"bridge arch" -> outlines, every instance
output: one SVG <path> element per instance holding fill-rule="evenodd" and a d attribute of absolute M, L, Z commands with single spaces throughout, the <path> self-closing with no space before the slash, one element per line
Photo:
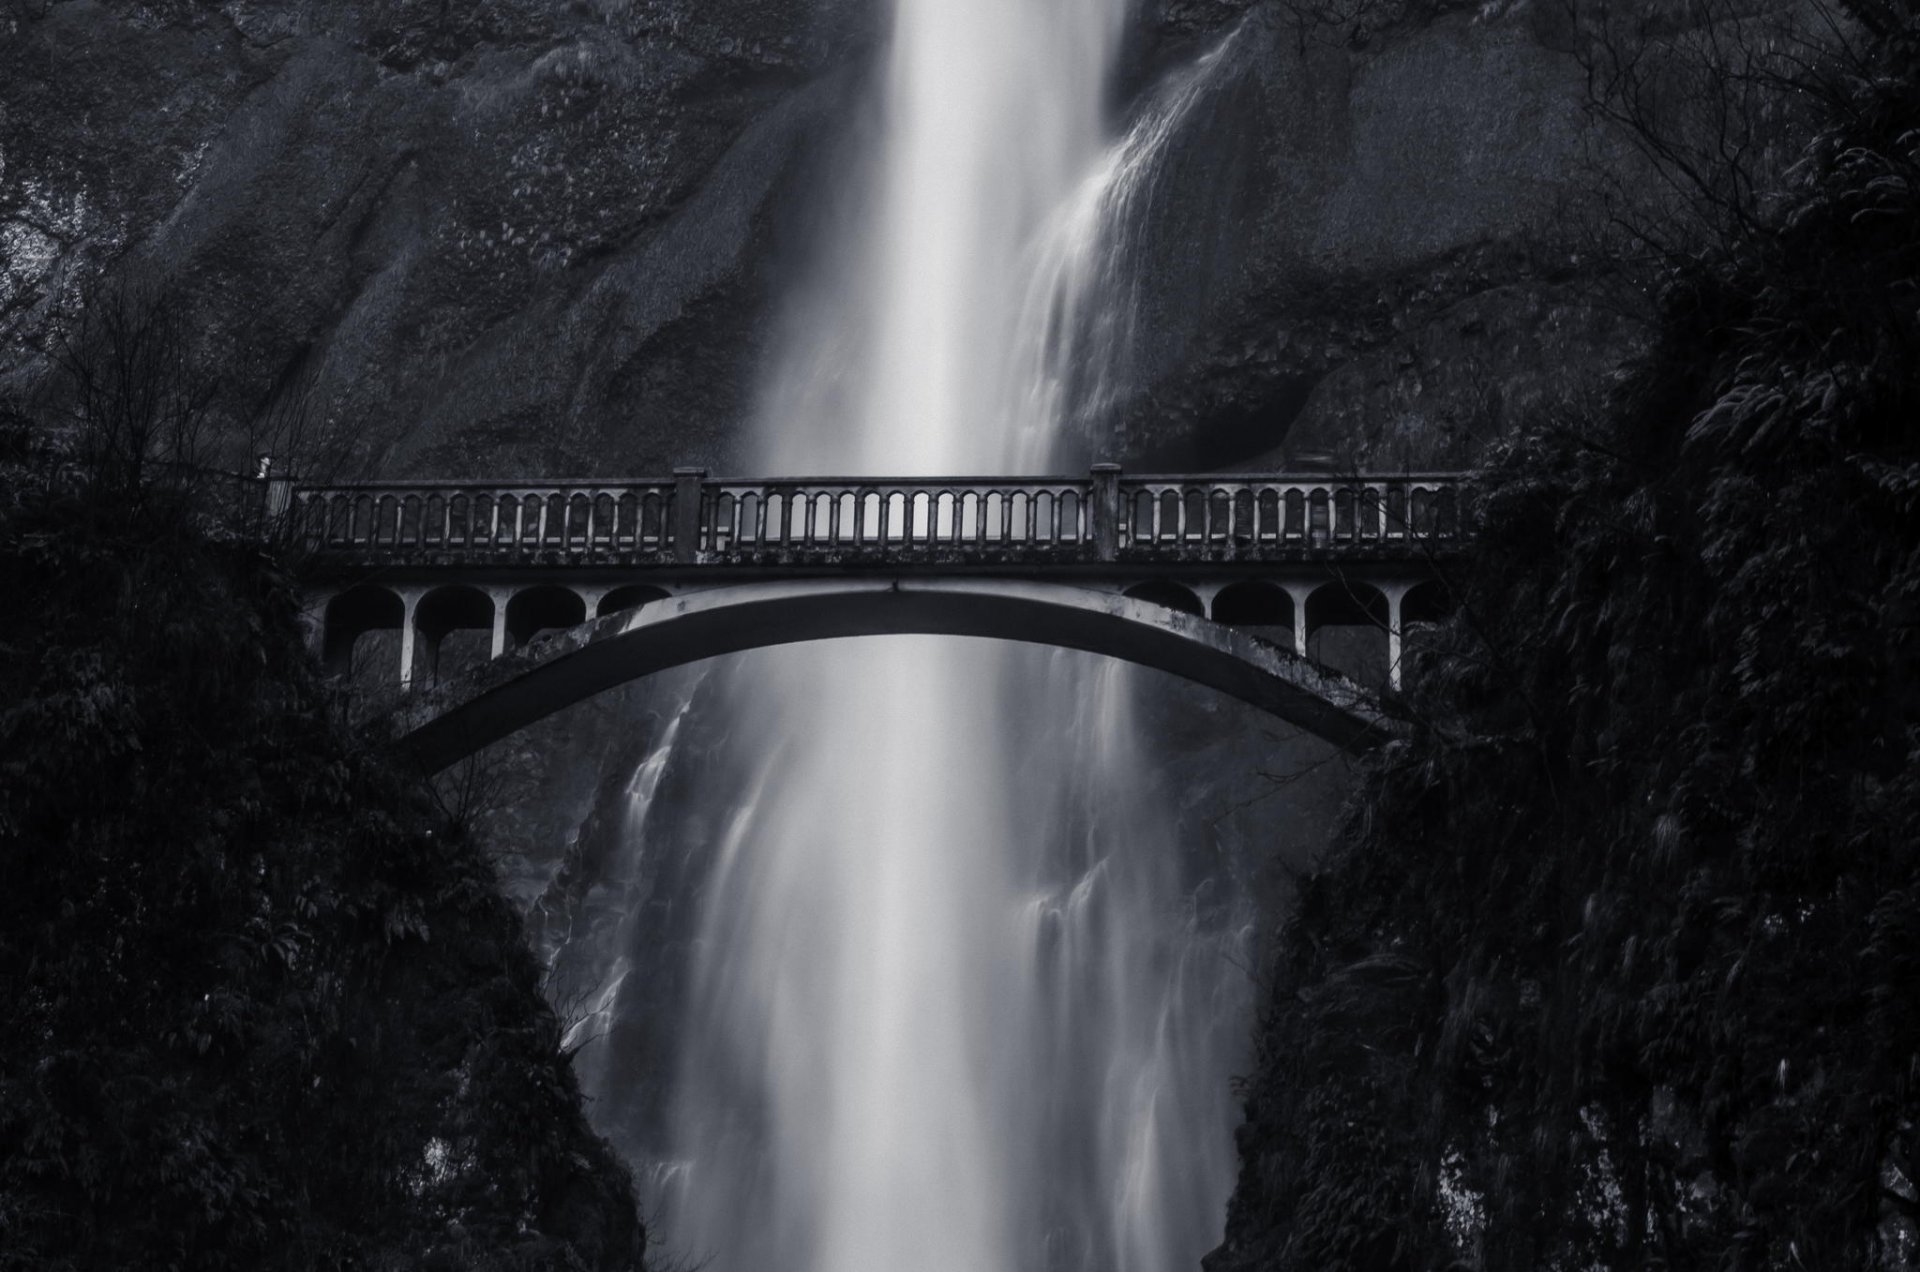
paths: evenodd
<path fill-rule="evenodd" d="M 1205 615 L 1205 606 L 1196 593 L 1184 585 L 1164 580 L 1152 580 L 1127 587 L 1122 594 L 1126 597 L 1139 600 L 1179 612 L 1197 616 Z"/>
<path fill-rule="evenodd" d="M 1298 648 L 1298 634 L 1295 623 L 1297 605 L 1293 596 L 1285 587 L 1265 579 L 1254 579 L 1228 585 L 1215 594 L 1210 611 L 1214 621 L 1252 631 L 1297 653 L 1304 652 Z"/>
<path fill-rule="evenodd" d="M 1433 578 L 1418 582 L 1406 588 L 1398 607 L 1398 626 L 1391 634 L 1394 648 L 1391 656 L 1396 674 L 1407 660 L 1409 652 L 1420 653 L 1432 648 L 1432 629 L 1452 616 L 1455 607 L 1452 594 L 1440 579 Z"/>
<path fill-rule="evenodd" d="M 601 597 L 595 609 L 595 616 L 602 618 L 670 598 L 671 594 L 664 589 L 646 584 L 634 584 L 615 588 Z"/>
<path fill-rule="evenodd" d="M 1346 579 L 1334 579 L 1321 584 L 1312 590 L 1306 604 L 1307 625 L 1310 635 L 1327 626 L 1377 627 L 1384 631 L 1389 623 L 1390 610 L 1388 597 L 1382 589 L 1370 583 Z"/>
<path fill-rule="evenodd" d="M 506 630 L 514 648 L 524 648 L 542 633 L 573 628 L 585 622 L 589 616 L 585 597 L 572 588 L 556 584 L 540 584 L 516 590 L 507 603 Z"/>
<path fill-rule="evenodd" d="M 1278 584 L 1258 579 L 1229 585 L 1219 591 L 1213 600 L 1212 617 L 1219 622 L 1240 625 L 1263 626 L 1290 626 L 1293 621 L 1294 604 L 1290 594 Z"/>
<path fill-rule="evenodd" d="M 1146 599 L 1060 584 L 998 579 L 888 580 L 822 578 L 732 585 L 687 593 L 581 625 L 430 690 L 411 695 L 386 721 L 392 736 L 429 771 L 436 771 L 555 711 L 627 681 L 712 656 L 773 645 L 865 635 L 928 634 L 998 638 L 1085 650 L 1159 669 L 1239 698 L 1340 746 L 1361 750 L 1379 744 L 1400 730 L 1372 696 L 1354 682 L 1256 637 Z"/>
<path fill-rule="evenodd" d="M 414 604 L 413 617 L 416 639 L 414 648 L 415 664 L 410 673 L 414 679 L 437 680 L 448 670 L 458 670 L 468 664 L 484 660 L 487 655 L 495 620 L 495 598 L 482 588 L 461 584 L 444 584 L 424 593 Z M 457 633 L 479 633 L 479 637 L 451 669 L 445 665 L 443 654 L 447 641 Z"/>
<path fill-rule="evenodd" d="M 1415 584 L 1407 590 L 1401 604 L 1401 621 L 1403 625 L 1430 624 L 1444 621 L 1452 615 L 1454 607 L 1451 593 L 1439 579 L 1428 579 Z"/>
<path fill-rule="evenodd" d="M 1335 578 L 1312 589 L 1304 605 L 1306 644 L 1303 651 L 1310 657 L 1358 679 L 1372 682 L 1395 677 L 1398 652 L 1393 630 L 1395 606 L 1393 596 L 1375 584 L 1350 578 Z"/>
<path fill-rule="evenodd" d="M 355 647 L 361 637 L 371 632 L 391 630 L 398 633 L 405 627 L 407 619 L 406 605 L 399 594 L 388 588 L 371 584 L 361 584 L 348 589 L 331 598 L 324 609 L 322 663 L 331 672 L 344 672 L 350 668 Z"/>

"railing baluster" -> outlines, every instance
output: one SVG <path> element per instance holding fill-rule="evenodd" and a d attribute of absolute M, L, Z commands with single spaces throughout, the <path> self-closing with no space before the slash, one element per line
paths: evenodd
<path fill-rule="evenodd" d="M 283 497 L 287 530 L 321 558 L 332 555 L 387 569 L 412 565 L 437 569 L 490 562 L 576 566 L 619 560 L 641 564 L 690 563 L 678 545 L 683 537 L 695 563 L 727 567 L 776 548 L 854 560 L 1005 567 L 1022 558 L 1063 565 L 1133 553 L 1174 562 L 1187 559 L 1218 562 L 1295 561 L 1299 552 L 1360 552 L 1459 539 L 1459 479 L 1444 475 L 1133 477 L 1103 469 L 1080 481 L 1040 478 L 985 481 L 824 479 L 802 485 L 700 481 L 688 499 L 693 469 L 671 481 L 491 486 L 461 482 L 294 487 Z M 1109 528 L 1099 525 L 1095 497 L 1110 500 Z M 683 508 L 696 517 L 690 529 L 680 524 Z"/>

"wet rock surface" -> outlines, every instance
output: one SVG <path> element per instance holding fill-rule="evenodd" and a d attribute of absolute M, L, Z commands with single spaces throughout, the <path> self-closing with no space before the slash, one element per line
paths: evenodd
<path fill-rule="evenodd" d="M 1139 249 L 1144 319 L 1134 369 L 1136 394 L 1105 447 L 1147 464 L 1266 465 L 1315 459 L 1416 468 L 1460 464 L 1510 423 L 1515 408 L 1574 402 L 1596 394 L 1635 338 L 1629 307 L 1597 293 L 1592 249 L 1596 173 L 1629 163 L 1617 141 L 1593 126 L 1580 70 L 1536 7 L 1450 11 L 1379 5 L 1311 10 L 1296 3 L 1169 5 L 1167 27 L 1183 35 L 1212 22 L 1231 42 L 1208 98 L 1177 139 Z"/>
<path fill-rule="evenodd" d="M 722 458 L 736 432 L 768 302 L 772 218 L 852 82 L 842 69 L 869 35 L 853 4 L 739 2 L 127 5 L 14 3 L 0 21 L 0 224 L 7 266 L 0 292 L 0 388 L 30 396 L 87 289 L 104 273 L 183 296 L 224 379 L 223 407 L 236 420 L 288 394 L 301 397 L 325 441 L 325 464 L 348 475 L 519 470 L 606 472 Z"/>
<path fill-rule="evenodd" d="M 331 470 L 350 476 L 645 472 L 693 461 L 735 471 L 766 345 L 837 140 L 862 120 L 861 74 L 876 22 L 872 0 L 418 3 L 51 4 L 14 0 L 0 20 L 0 236 L 0 391 L 31 396 L 68 319 L 100 275 L 132 276 L 185 295 L 224 376 L 223 403 L 234 420 L 277 400 L 304 401 Z M 1589 295 L 1576 202 L 1595 165 L 1618 161 L 1583 111 L 1582 80 L 1539 8 L 1306 7 L 1294 1 L 1169 0 L 1142 26 L 1132 90 L 1220 40 L 1232 41 L 1204 100 L 1175 137 L 1137 231 L 1140 313 L 1130 401 L 1086 429 L 1085 450 L 1153 466 L 1239 465 L 1320 455 L 1417 467 L 1462 461 L 1518 407 L 1591 396 L 1631 340 L 1631 324 Z"/>

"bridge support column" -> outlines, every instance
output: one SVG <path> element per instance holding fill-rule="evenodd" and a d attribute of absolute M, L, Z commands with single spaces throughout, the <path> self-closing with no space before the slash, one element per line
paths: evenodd
<path fill-rule="evenodd" d="M 416 626 L 416 611 L 422 593 L 411 589 L 401 593 L 403 616 L 401 627 L 399 679 L 400 688 L 405 691 L 411 687 L 417 635 Z"/>
<path fill-rule="evenodd" d="M 1318 585 L 1287 583 L 1282 585 L 1293 601 L 1294 651 L 1301 659 L 1308 656 L 1307 644 L 1309 635 L 1308 618 L 1308 601 Z"/>
<path fill-rule="evenodd" d="M 493 605 L 490 659 L 498 659 L 506 653 L 508 636 L 507 611 L 512 592 L 500 589 L 489 589 L 489 595 Z"/>
<path fill-rule="evenodd" d="M 1092 466 L 1088 519 L 1097 559 L 1104 561 L 1116 560 L 1117 555 L 1120 514 L 1119 483 L 1121 467 L 1116 464 L 1103 463 Z"/>
<path fill-rule="evenodd" d="M 1388 607 L 1389 683 L 1393 690 L 1398 691 L 1402 688 L 1403 679 L 1402 670 L 1402 612 L 1404 598 L 1413 585 L 1401 583 L 1382 584 L 1380 589 L 1386 599 Z"/>

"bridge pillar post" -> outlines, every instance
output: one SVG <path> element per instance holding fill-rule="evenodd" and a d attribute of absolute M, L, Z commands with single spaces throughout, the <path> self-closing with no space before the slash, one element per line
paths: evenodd
<path fill-rule="evenodd" d="M 690 564 L 697 561 L 700 524 L 702 486 L 706 475 L 706 469 L 697 467 L 676 467 L 674 471 L 674 555 L 677 562 Z"/>
<path fill-rule="evenodd" d="M 1287 583 L 1283 585 L 1293 602 L 1294 652 L 1301 658 L 1308 657 L 1307 641 L 1309 636 L 1308 617 L 1308 602 L 1318 584 L 1307 585 Z"/>
<path fill-rule="evenodd" d="M 1388 605 L 1389 681 L 1392 690 L 1399 691 L 1402 687 L 1402 607 L 1404 598 L 1413 585 L 1401 583 L 1391 583 L 1380 586 Z"/>
<path fill-rule="evenodd" d="M 1096 559 L 1111 562 L 1117 558 L 1120 514 L 1119 483 L 1121 468 L 1119 464 L 1101 463 L 1092 466 L 1090 498 L 1088 512 Z"/>
<path fill-rule="evenodd" d="M 416 642 L 416 611 L 421 594 L 418 590 L 408 589 L 401 593 L 403 608 L 403 620 L 401 626 L 399 684 L 402 691 L 410 689 L 413 673 Z"/>
<path fill-rule="evenodd" d="M 490 589 L 489 595 L 493 605 L 491 641 L 491 659 L 498 659 L 506 653 L 508 639 L 507 612 L 512 593 L 508 590 Z"/>

